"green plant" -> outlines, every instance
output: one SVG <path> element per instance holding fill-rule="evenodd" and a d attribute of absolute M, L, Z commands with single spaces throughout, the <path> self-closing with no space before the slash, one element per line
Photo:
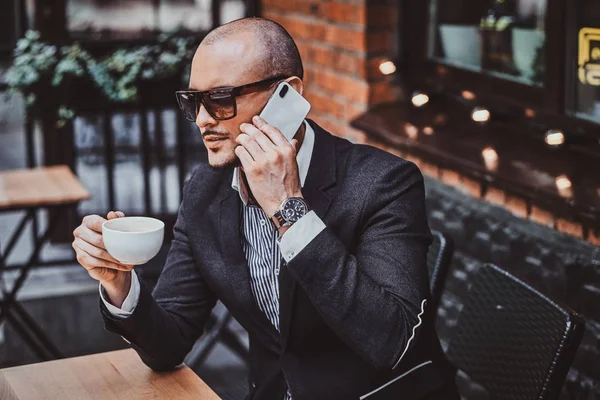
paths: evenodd
<path fill-rule="evenodd" d="M 36 105 L 42 92 L 50 90 L 58 94 L 68 93 L 68 89 L 73 80 L 91 81 L 110 102 L 129 102 L 138 100 L 140 83 L 158 79 L 183 78 L 194 52 L 197 39 L 192 35 L 179 32 L 173 32 L 160 35 L 156 44 L 135 47 L 119 48 L 106 57 L 97 59 L 78 43 L 60 47 L 41 41 L 39 32 L 29 31 L 17 42 L 12 65 L 4 76 L 10 93 L 19 92 L 24 95 L 28 109 Z M 57 122 L 59 126 L 64 125 L 65 121 L 74 117 L 75 113 L 67 98 L 63 95 L 54 97 L 59 100 Z"/>

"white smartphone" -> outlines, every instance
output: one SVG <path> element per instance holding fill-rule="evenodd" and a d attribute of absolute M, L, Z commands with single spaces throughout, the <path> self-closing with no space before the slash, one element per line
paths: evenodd
<path fill-rule="evenodd" d="M 281 82 L 263 109 L 260 115 L 268 124 L 279 129 L 286 138 L 291 141 L 300 127 L 309 112 L 311 107 L 310 103 L 291 86 L 286 82 Z"/>

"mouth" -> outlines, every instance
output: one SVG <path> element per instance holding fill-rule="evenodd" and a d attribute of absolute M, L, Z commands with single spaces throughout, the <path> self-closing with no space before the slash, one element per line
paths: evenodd
<path fill-rule="evenodd" d="M 203 137 L 206 142 L 217 142 L 222 141 L 227 139 L 227 137 L 212 136 Z"/>
<path fill-rule="evenodd" d="M 204 138 L 206 147 L 213 150 L 214 151 L 219 148 L 221 147 L 222 143 L 226 141 L 228 137 L 216 136 L 208 136 Z"/>

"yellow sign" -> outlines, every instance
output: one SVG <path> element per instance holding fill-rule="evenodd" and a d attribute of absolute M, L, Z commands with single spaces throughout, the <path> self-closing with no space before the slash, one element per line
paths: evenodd
<path fill-rule="evenodd" d="M 578 63 L 579 73 L 579 79 L 581 83 L 593 86 L 600 86 L 600 29 L 596 28 L 582 28 L 579 33 L 579 59 Z"/>

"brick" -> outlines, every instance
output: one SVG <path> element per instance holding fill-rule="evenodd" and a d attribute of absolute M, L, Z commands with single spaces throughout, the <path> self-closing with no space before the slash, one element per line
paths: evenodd
<path fill-rule="evenodd" d="M 276 11 L 269 10 L 265 10 L 261 13 L 263 17 L 274 21 L 280 24 L 285 27 L 285 21 L 287 21 L 287 18 L 280 13 Z"/>
<path fill-rule="evenodd" d="M 311 61 L 319 65 L 327 66 L 339 71 L 357 75 L 360 77 L 364 77 L 364 57 L 356 53 L 351 53 L 339 50 L 332 47 L 318 46 L 314 45 L 312 49 L 312 57 Z"/>
<path fill-rule="evenodd" d="M 325 27 L 325 35 L 321 40 L 333 46 L 348 50 L 354 51 L 365 52 L 367 48 L 367 40 L 364 31 L 340 26 L 323 23 Z"/>
<path fill-rule="evenodd" d="M 296 42 L 303 64 L 305 64 L 313 62 L 315 56 L 314 55 L 314 48 L 308 41 L 302 40 L 296 40 Z"/>
<path fill-rule="evenodd" d="M 330 27 L 328 24 L 322 21 L 314 21 L 310 26 L 310 30 L 308 33 L 310 38 L 315 41 L 324 42 L 329 42 L 327 39 L 327 33 Z"/>
<path fill-rule="evenodd" d="M 363 4 L 354 4 L 334 2 L 324 3 L 328 5 L 324 7 L 322 15 L 327 19 L 331 21 L 349 24 L 353 24 L 363 26 L 365 25 L 367 19 L 366 15 L 368 12 Z"/>
<path fill-rule="evenodd" d="M 296 42 L 303 40 L 323 40 L 325 36 L 324 31 L 326 27 L 323 23 L 308 20 L 297 15 L 283 14 L 277 11 L 266 11 L 262 13 L 264 17 L 272 20 L 282 25 L 290 34 Z"/>
<path fill-rule="evenodd" d="M 280 14 L 270 9 L 263 7 L 262 15 L 263 17 L 268 19 L 275 20 Z"/>
<path fill-rule="evenodd" d="M 440 169 L 440 179 L 446 184 L 452 186 L 458 186 L 460 182 L 460 176 L 456 171 L 445 169 Z"/>
<path fill-rule="evenodd" d="M 397 5 L 393 4 L 370 4 L 367 8 L 366 15 L 367 13 L 367 27 L 395 27 L 398 23 L 398 19 L 399 15 Z"/>
<path fill-rule="evenodd" d="M 316 87 L 315 69 L 310 67 L 311 66 L 304 65 L 304 77 L 303 81 L 307 87 L 308 88 L 312 87 Z"/>
<path fill-rule="evenodd" d="M 529 219 L 539 224 L 549 227 L 554 227 L 555 222 L 555 218 L 553 214 L 549 212 L 539 208 L 535 206 L 532 206 L 531 212 L 529 216 Z"/>
<path fill-rule="evenodd" d="M 364 104 L 368 103 L 369 89 L 369 85 L 364 81 L 358 78 L 354 78 L 349 76 L 345 76 L 329 71 L 318 69 L 311 70 L 310 76 L 314 79 L 313 83 L 318 87 L 323 89 L 331 94 L 337 94 L 342 96 L 348 100 L 355 103 Z"/>
<path fill-rule="evenodd" d="M 295 17 L 284 17 L 284 19 L 281 23 L 295 40 L 308 39 L 312 40 L 316 38 L 315 35 L 318 30 L 324 28 L 317 26 L 318 24 L 299 18 Z"/>
<path fill-rule="evenodd" d="M 358 77 L 362 77 L 365 74 L 362 72 L 364 69 L 364 59 L 360 55 L 341 52 L 334 52 L 333 61 L 334 68 L 338 70 L 357 75 Z"/>
<path fill-rule="evenodd" d="M 314 7 L 313 1 L 307 0 L 261 0 L 261 7 L 265 10 L 274 10 L 300 13 L 306 15 L 317 14 L 319 7 Z M 263 16 L 267 17 L 266 16 L 263 10 Z"/>
<path fill-rule="evenodd" d="M 583 238 L 583 227 L 581 223 L 576 222 L 560 218 L 556 219 L 556 229 L 561 232 L 574 236 L 581 238 Z"/>
<path fill-rule="evenodd" d="M 524 218 L 528 217 L 527 205 L 526 201 L 520 198 L 512 196 L 506 196 L 505 206 L 510 212 L 519 217 Z"/>
<path fill-rule="evenodd" d="M 317 111 L 335 118 L 335 119 L 344 120 L 344 109 L 345 105 L 332 98 L 329 96 L 323 95 L 315 91 L 311 91 L 306 93 L 306 99 L 310 102 L 312 107 Z"/>
<path fill-rule="evenodd" d="M 342 86 L 343 85 L 343 81 L 340 75 L 333 72 L 325 70 L 318 68 L 313 71 L 314 83 L 317 87 L 324 89 L 332 94 L 344 89 Z"/>
<path fill-rule="evenodd" d="M 485 200 L 493 204 L 500 205 L 504 205 L 505 201 L 505 192 L 500 189 L 496 188 L 492 186 L 488 186 L 485 196 Z"/>
<path fill-rule="evenodd" d="M 313 62 L 319 65 L 333 66 L 335 54 L 336 52 L 329 48 L 314 46 L 313 50 L 314 54 Z"/>
<path fill-rule="evenodd" d="M 481 197 L 481 184 L 477 181 L 468 178 L 464 176 L 462 176 L 459 188 L 463 191 L 472 196 L 472 197 L 479 198 Z"/>
<path fill-rule="evenodd" d="M 344 121 L 350 122 L 351 121 L 360 115 L 361 115 L 365 112 L 367 108 L 366 105 L 358 105 L 350 103 L 346 103 L 344 106 L 344 115 L 343 117 Z"/>
<path fill-rule="evenodd" d="M 313 119 L 323 128 L 332 134 L 341 137 L 345 137 L 345 132 L 347 127 L 339 121 L 332 119 L 326 115 L 313 110 L 309 114 L 309 118 Z"/>

